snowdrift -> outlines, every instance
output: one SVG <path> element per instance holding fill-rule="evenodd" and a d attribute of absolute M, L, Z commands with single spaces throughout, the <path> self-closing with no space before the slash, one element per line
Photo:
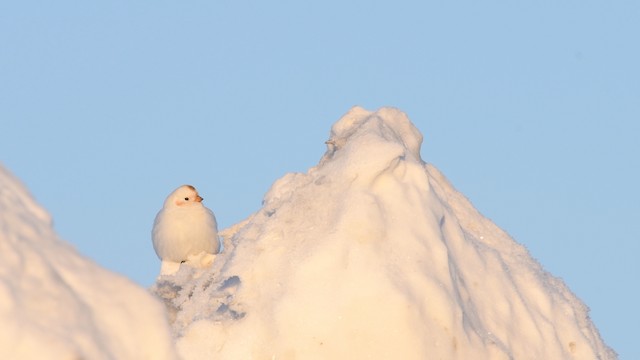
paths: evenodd
<path fill-rule="evenodd" d="M 146 291 L 128 280 L 105 270 L 80 255 L 67 244 L 58 239 L 52 228 L 50 216 L 36 203 L 17 179 L 0 165 L 0 358 L 8 359 L 175 359 L 175 352 L 163 306 Z"/>
<path fill-rule="evenodd" d="M 160 276 L 152 290 L 166 302 L 179 354 L 184 359 L 607 359 L 616 359 L 616 354 L 603 343 L 583 304 L 562 281 L 545 272 L 527 251 L 490 221 L 479 214 L 465 197 L 456 191 L 436 168 L 423 162 L 420 156 L 422 136 L 402 112 L 386 107 L 374 113 L 355 107 L 332 127 L 327 150 L 317 166 L 304 173 L 290 173 L 276 181 L 264 199 L 263 208 L 243 222 L 223 232 L 224 250 L 209 269 L 196 269 L 183 265 L 175 275 Z"/>
<path fill-rule="evenodd" d="M 291 173 L 276 181 L 264 199 L 263 208 L 241 223 L 223 232 L 225 250 L 217 256 L 211 269 L 202 270 L 184 266 L 174 275 L 160 277 L 152 290 L 166 302 L 179 354 L 187 359 L 616 359 L 615 353 L 604 344 L 588 315 L 588 309 L 561 281 L 544 271 L 525 249 L 477 211 L 464 196 L 457 192 L 437 169 L 420 158 L 422 135 L 402 112 L 386 107 L 374 113 L 355 107 L 332 127 L 328 148 L 318 165 L 305 173 Z"/>

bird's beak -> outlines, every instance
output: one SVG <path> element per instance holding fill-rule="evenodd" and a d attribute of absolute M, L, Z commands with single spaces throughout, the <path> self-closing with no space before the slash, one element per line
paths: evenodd
<path fill-rule="evenodd" d="M 197 202 L 202 202 L 203 200 L 203 198 L 198 195 L 195 200 Z"/>

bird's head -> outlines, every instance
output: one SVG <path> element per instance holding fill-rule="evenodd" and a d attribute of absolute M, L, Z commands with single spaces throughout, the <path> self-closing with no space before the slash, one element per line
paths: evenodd
<path fill-rule="evenodd" d="M 184 207 L 197 205 L 201 205 L 203 198 L 199 196 L 198 192 L 193 186 L 189 185 L 183 185 L 170 194 L 166 200 L 164 206 L 167 207 Z"/>

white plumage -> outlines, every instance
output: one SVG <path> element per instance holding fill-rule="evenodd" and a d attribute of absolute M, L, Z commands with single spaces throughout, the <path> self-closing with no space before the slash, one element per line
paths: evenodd
<path fill-rule="evenodd" d="M 183 185 L 170 194 L 165 201 L 163 207 L 156 216 L 152 232 L 152 239 L 155 252 L 162 261 L 180 262 L 187 261 L 190 256 L 201 254 L 217 254 L 220 248 L 217 233 L 217 224 L 213 212 L 201 204 L 203 199 L 192 185 Z"/>

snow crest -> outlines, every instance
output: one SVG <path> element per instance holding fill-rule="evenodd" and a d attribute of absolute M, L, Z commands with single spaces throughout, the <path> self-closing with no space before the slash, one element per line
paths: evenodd
<path fill-rule="evenodd" d="M 53 231 L 51 217 L 33 200 L 22 184 L 0 165 L 0 320 L 0 351 L 2 359 L 173 359 L 176 355 L 162 305 L 144 290 L 126 279 L 106 271 L 77 253 L 73 248 L 61 241 Z"/>
<path fill-rule="evenodd" d="M 223 231 L 224 251 L 218 255 L 210 269 L 194 269 L 184 266 L 174 275 L 160 277 L 152 290 L 162 297 L 169 311 L 179 354 L 184 359 L 393 359 L 616 359 L 615 353 L 604 344 L 588 316 L 588 310 L 563 282 L 544 271 L 525 249 L 477 211 L 464 196 L 457 192 L 436 168 L 423 162 L 420 156 L 422 136 L 403 112 L 387 107 L 372 113 L 356 106 L 332 127 L 327 150 L 317 166 L 304 173 L 288 174 L 276 181 L 264 198 L 263 208 L 241 223 Z"/>

